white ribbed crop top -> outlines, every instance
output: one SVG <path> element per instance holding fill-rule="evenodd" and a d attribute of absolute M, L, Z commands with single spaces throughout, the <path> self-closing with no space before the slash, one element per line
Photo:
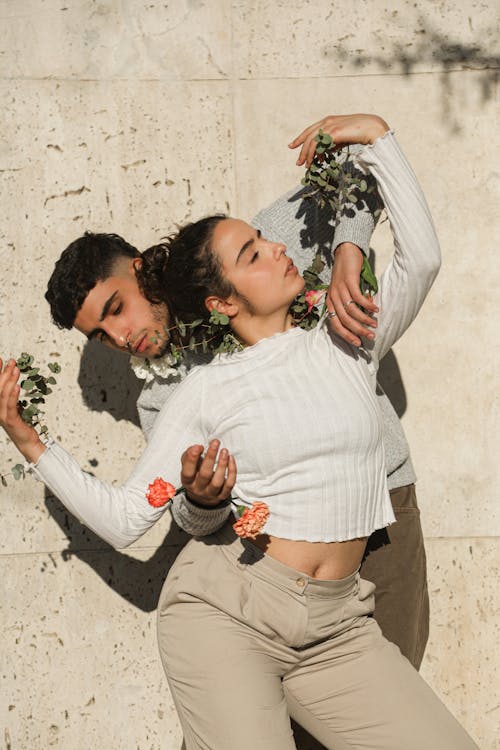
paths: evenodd
<path fill-rule="evenodd" d="M 390 220 L 395 246 L 395 255 L 381 278 L 376 301 L 380 308 L 376 338 L 363 352 L 330 335 L 325 319 L 310 333 L 295 328 L 263 340 L 239 353 L 216 357 L 209 365 L 194 369 L 168 398 L 158 416 L 145 451 L 126 484 L 116 488 L 84 473 L 71 456 L 53 441 L 32 470 L 85 524 L 118 548 L 133 542 L 157 520 L 163 511 L 150 507 L 144 497 L 149 483 L 159 475 L 176 485 L 180 484 L 180 458 L 186 447 L 217 437 L 236 458 L 239 473 L 233 493 L 239 504 L 249 505 L 256 500 L 266 501 L 271 513 L 263 531 L 282 538 L 330 542 L 363 537 L 394 521 L 387 485 L 380 416 L 375 396 L 377 363 L 417 315 L 440 265 L 439 247 L 425 198 L 392 132 L 370 145 L 363 148 L 357 157 L 358 165 L 374 173 Z"/>

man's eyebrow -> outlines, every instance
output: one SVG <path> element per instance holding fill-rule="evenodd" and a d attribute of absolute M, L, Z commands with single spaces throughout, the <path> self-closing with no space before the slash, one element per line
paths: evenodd
<path fill-rule="evenodd" d="M 236 259 L 235 265 L 237 264 L 242 256 L 246 251 L 254 242 L 256 238 L 252 238 L 245 242 L 244 244 L 241 248 Z M 261 238 L 261 232 L 260 230 L 256 230 L 257 238 Z"/>
<path fill-rule="evenodd" d="M 118 290 L 116 290 L 106 301 L 103 307 L 99 318 L 99 322 L 102 322 L 108 314 L 109 310 L 115 299 L 118 294 Z M 93 338 L 98 333 L 102 330 L 97 327 L 92 330 L 87 336 L 89 340 Z"/>

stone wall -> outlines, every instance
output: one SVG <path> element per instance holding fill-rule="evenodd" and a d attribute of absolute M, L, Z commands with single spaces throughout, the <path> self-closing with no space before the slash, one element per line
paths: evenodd
<path fill-rule="evenodd" d="M 1 353 L 6 357 L 27 349 L 42 361 L 57 358 L 64 368 L 48 409 L 50 430 L 90 470 L 107 480 L 121 482 L 143 445 L 134 404 L 139 389 L 126 361 L 89 346 L 77 332 L 61 332 L 51 325 L 43 293 L 54 263 L 65 245 L 85 230 L 116 231 L 143 249 L 181 222 L 218 209 L 248 218 L 301 178 L 286 143 L 305 126 L 327 113 L 378 111 L 395 128 L 427 194 L 442 243 L 442 272 L 414 328 L 395 348 L 389 374 L 413 452 L 428 553 L 432 614 L 431 636 L 422 673 L 485 750 L 493 750 L 500 735 L 497 679 L 499 533 L 496 424 L 495 353 L 497 338 L 495 244 L 499 224 L 498 121 L 498 17 L 495 3 L 380 0 L 252 0 L 0 0 L 1 177 Z M 5 750 L 116 748 L 122 750 L 179 750 L 182 738 L 156 650 L 154 612 L 161 582 L 186 537 L 172 528 L 167 517 L 128 551 L 117 553 L 85 529 L 32 479 L 1 488 L 2 739 Z M 387 227 L 379 228 L 374 242 L 382 264 L 388 239 Z M 18 458 L 2 437 L 2 469 Z M 319 747 L 304 737 L 300 749 Z"/>

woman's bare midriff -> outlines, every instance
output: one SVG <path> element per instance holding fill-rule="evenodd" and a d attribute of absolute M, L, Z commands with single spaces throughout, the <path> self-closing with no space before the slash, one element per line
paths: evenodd
<path fill-rule="evenodd" d="M 266 535 L 260 535 L 255 539 L 254 544 L 271 557 L 288 566 L 313 578 L 325 580 L 339 580 L 348 576 L 359 568 L 365 550 L 367 538 L 363 538 L 340 542 L 319 542 L 297 541 Z"/>

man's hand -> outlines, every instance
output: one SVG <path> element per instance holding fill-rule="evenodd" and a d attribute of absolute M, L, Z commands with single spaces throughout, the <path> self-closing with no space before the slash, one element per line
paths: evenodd
<path fill-rule="evenodd" d="M 36 462 L 46 448 L 41 441 L 35 429 L 23 421 L 18 410 L 18 400 L 20 389 L 18 382 L 20 371 L 14 360 L 10 360 L 4 367 L 0 358 L 0 424 L 19 450 L 28 461 Z"/>
<path fill-rule="evenodd" d="M 341 244 L 336 248 L 335 252 L 332 276 L 326 300 L 328 310 L 335 313 L 334 317 L 329 318 L 332 329 L 347 342 L 356 346 L 361 346 L 361 336 L 372 340 L 375 336 L 372 329 L 376 328 L 377 323 L 374 318 L 359 309 L 358 304 L 371 314 L 378 312 L 378 307 L 360 292 L 360 274 L 363 261 L 363 255 L 361 251 L 356 245 L 347 242 Z"/>
<path fill-rule="evenodd" d="M 202 459 L 203 445 L 195 445 L 188 448 L 183 454 L 181 460 L 182 465 L 181 482 L 189 499 L 208 507 L 217 505 L 221 502 L 229 498 L 235 483 L 237 471 L 234 457 L 225 449 L 221 449 L 217 461 L 217 454 L 221 443 L 215 439 L 211 441 L 204 457 Z"/>

